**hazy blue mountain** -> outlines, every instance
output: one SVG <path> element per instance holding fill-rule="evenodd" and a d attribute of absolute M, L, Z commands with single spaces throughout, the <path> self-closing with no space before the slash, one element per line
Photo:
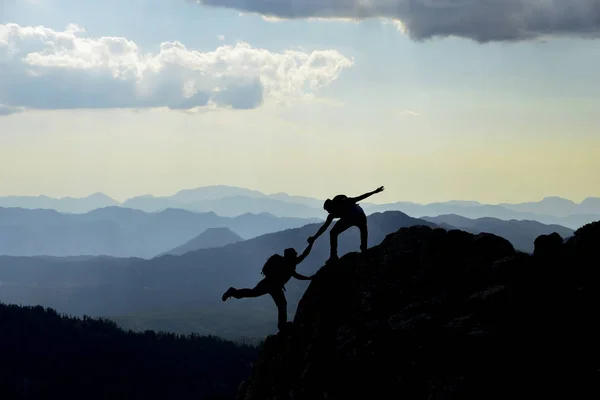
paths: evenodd
<path fill-rule="evenodd" d="M 129 199 L 122 203 L 122 206 L 128 208 L 141 210 L 147 212 L 155 212 L 164 210 L 170 208 L 180 208 L 181 204 L 175 201 L 162 197 L 157 197 L 150 195 L 145 195 L 141 196 L 137 196 L 133 198 Z"/>
<path fill-rule="evenodd" d="M 161 254 L 162 255 L 181 255 L 187 252 L 202 249 L 219 247 L 238 242 L 244 239 L 228 228 L 220 227 L 222 228 L 209 228 L 194 238 L 182 245 Z"/>
<path fill-rule="evenodd" d="M 259 191 L 244 188 L 225 185 L 213 185 L 211 186 L 207 186 L 191 189 L 184 189 L 169 197 L 168 198 L 181 204 L 187 204 L 201 201 L 212 200 L 228 197 L 237 196 L 241 196 L 253 198 L 263 198 L 268 196 Z"/>
<path fill-rule="evenodd" d="M 550 197 L 547 197 L 537 202 L 530 202 L 514 204 L 503 203 L 499 205 L 508 209 L 520 212 L 539 214 L 550 215 L 564 217 L 581 212 L 580 205 L 570 200 L 559 197 L 554 196 Z"/>
<path fill-rule="evenodd" d="M 94 194 L 81 198 L 66 197 L 60 198 L 52 198 L 44 195 L 38 196 L 14 196 L 0 197 L 0 207 L 17 207 L 31 209 L 52 209 L 60 212 L 71 213 L 83 213 L 88 212 L 94 209 L 111 206 L 119 205 L 119 202 L 102 193 L 94 193 Z"/>
<path fill-rule="evenodd" d="M 168 208 L 177 208 L 189 211 L 198 212 L 214 212 L 219 216 L 233 217 L 248 213 L 263 213 L 267 212 L 279 217 L 308 218 L 325 218 L 325 211 L 321 208 L 317 208 L 290 201 L 285 201 L 274 198 L 242 195 L 237 195 L 184 202 L 177 201 L 170 198 L 165 198 L 149 196 L 143 196 L 130 199 L 124 202 L 124 206 L 142 210 L 148 212 L 158 212 Z M 189 196 L 182 196 L 180 197 L 190 199 L 194 197 L 192 192 Z"/>
<path fill-rule="evenodd" d="M 366 204 L 363 207 L 367 213 L 380 212 L 392 210 L 399 210 L 416 218 L 421 218 L 427 216 L 436 216 L 452 214 L 474 219 L 489 217 L 508 221 L 511 220 L 531 220 L 546 224 L 561 225 L 573 229 L 577 229 L 586 224 L 600 219 L 600 213 L 596 214 L 591 213 L 585 214 L 573 214 L 566 216 L 562 216 L 543 214 L 538 214 L 530 212 L 512 210 L 503 206 L 495 205 L 457 205 L 453 202 L 443 203 L 432 203 L 424 205 L 407 202 L 398 202 L 378 205 Z"/>
<path fill-rule="evenodd" d="M 190 189 L 184 189 L 171 196 L 159 197 L 148 195 L 134 197 L 125 201 L 123 206 L 139 209 L 150 212 L 160 211 L 166 208 L 179 208 L 196 212 L 207 212 L 211 211 L 222 216 L 236 216 L 248 213 L 257 213 L 268 212 L 279 217 L 300 217 L 304 218 L 323 217 L 322 200 L 299 196 L 290 196 L 284 193 L 268 194 L 259 191 L 238 187 L 223 185 L 213 185 Z"/>
<path fill-rule="evenodd" d="M 322 208 L 324 199 L 291 195 L 284 193 L 266 194 L 259 191 L 229 186 L 209 186 L 200 188 L 183 190 L 172 196 L 164 197 L 143 196 L 126 201 L 125 205 L 147 211 L 158 211 L 168 207 L 179 208 L 197 212 L 206 212 L 211 211 L 223 216 L 234 216 L 246 213 L 255 213 L 268 212 L 278 217 L 289 216 L 308 218 L 313 217 L 324 218 L 325 214 Z M 411 202 L 400 202 L 381 204 L 362 202 L 363 207 L 367 213 L 390 211 L 400 211 L 415 217 L 455 214 L 471 218 L 493 217 L 506 220 L 517 219 L 528 219 L 550 224 L 560 224 L 574 228 L 596 219 L 594 203 L 589 201 L 586 207 L 577 205 L 572 211 L 585 211 L 587 215 L 582 214 L 566 215 L 559 207 L 570 201 L 554 201 L 550 198 L 534 203 L 492 205 L 484 204 L 474 201 L 452 201 L 423 204 Z M 558 211 L 552 215 L 553 207 Z M 351 196 L 355 193 L 345 193 Z"/>
<path fill-rule="evenodd" d="M 150 323 L 149 313 L 172 314 L 173 321 L 208 307 L 215 307 L 223 312 L 224 320 L 210 322 L 214 317 L 206 318 L 205 330 L 231 333 L 232 326 L 242 323 L 240 319 L 246 316 L 249 327 L 257 319 L 275 321 L 276 309 L 270 297 L 221 303 L 220 295 L 230 286 L 253 287 L 262 277 L 261 268 L 269 256 L 276 253 L 283 254 L 284 248 L 293 247 L 300 253 L 307 247 L 306 239 L 317 231 L 320 224 L 309 225 L 267 234 L 251 239 L 216 248 L 203 249 L 186 253 L 180 256 L 165 255 L 148 260 L 136 258 L 123 258 L 113 259 L 102 257 L 81 260 L 44 257 L 0 257 L 0 302 L 30 305 L 42 304 L 66 313 L 95 316 L 146 316 L 143 323 Z M 369 215 L 369 246 L 377 245 L 388 234 L 404 226 L 418 225 L 435 226 L 432 222 L 412 218 L 400 212 Z M 298 268 L 298 272 L 309 275 L 321 267 L 329 255 L 329 236 L 326 231 L 316 242 L 310 255 Z M 339 236 L 339 255 L 359 250 L 359 229 L 352 228 Z M 292 279 L 286 286 L 290 317 L 294 314 L 296 304 L 308 284 Z M 227 321 L 226 315 L 235 315 L 236 321 Z M 200 326 L 202 318 L 197 316 L 195 324 Z M 272 324 L 261 329 L 273 329 Z"/>
<path fill-rule="evenodd" d="M 236 195 L 217 199 L 200 201 L 179 206 L 182 208 L 197 212 L 205 212 L 212 211 L 219 215 L 231 217 L 246 213 L 262 213 L 267 212 L 278 217 L 286 217 L 293 216 L 299 218 L 326 218 L 326 212 L 322 209 L 317 209 L 306 205 L 268 198 L 259 198 Z"/>
<path fill-rule="evenodd" d="M 151 213 L 120 207 L 107 207 L 80 214 L 64 214 L 53 210 L 13 208 L 0 208 L 0 254 L 19 256 L 47 255 L 54 256 L 99 255 L 150 258 L 188 242 L 209 228 L 229 228 L 245 239 L 247 239 L 268 233 L 301 226 L 319 221 L 319 219 L 279 218 L 267 213 L 257 214 L 246 214 L 235 218 L 221 217 L 212 212 L 206 213 L 196 213 L 179 209 L 169 209 L 156 213 Z"/>
<path fill-rule="evenodd" d="M 580 203 L 581 212 L 589 214 L 600 213 L 600 198 L 593 197 L 589 197 L 585 199 Z"/>
<path fill-rule="evenodd" d="M 325 199 L 319 199 L 311 197 L 292 195 L 282 192 L 268 195 L 271 198 L 283 201 L 296 203 L 304 205 L 311 207 L 315 209 L 321 210 Z"/>
<path fill-rule="evenodd" d="M 96 194 L 84 199 L 53 199 L 46 197 L 10 197 L 0 198 L 0 205 L 9 204 L 13 207 L 34 208 L 46 208 L 75 213 L 86 212 L 96 208 L 117 205 L 149 212 L 159 212 L 172 207 L 195 212 L 213 212 L 221 216 L 236 216 L 248 213 L 270 213 L 277 217 L 326 218 L 322 206 L 324 199 L 280 193 L 267 194 L 256 190 L 226 185 L 215 185 L 181 190 L 171 196 L 158 196 L 146 195 L 133 197 L 120 204 L 104 195 Z M 361 203 L 367 213 L 390 211 L 401 211 L 416 218 L 452 214 L 474 219 L 488 217 L 506 220 L 533 220 L 546 224 L 556 224 L 575 229 L 600 217 L 600 198 L 589 197 L 580 203 L 558 197 L 547 197 L 537 202 L 490 204 L 485 204 L 475 201 L 454 200 L 424 204 L 409 202 L 399 202 L 380 204 L 365 202 Z M 358 195 L 362 193 L 344 193 L 348 195 Z M 329 197 L 333 197 L 336 193 L 331 193 Z"/>
<path fill-rule="evenodd" d="M 495 234 L 508 240 L 517 249 L 525 252 L 532 253 L 534 249 L 534 241 L 538 236 L 550 234 L 556 232 L 564 238 L 573 235 L 574 230 L 558 225 L 546 225 L 536 221 L 522 220 L 509 220 L 509 221 L 488 217 L 484 218 L 472 219 L 452 214 L 433 217 L 423 217 L 422 219 L 430 221 L 448 229 L 460 229 L 475 234 L 482 233 L 482 232 Z"/>

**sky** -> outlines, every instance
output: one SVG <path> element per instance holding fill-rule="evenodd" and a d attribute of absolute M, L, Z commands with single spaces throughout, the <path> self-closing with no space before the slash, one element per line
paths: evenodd
<path fill-rule="evenodd" d="M 99 191 L 121 201 L 140 194 L 170 195 L 182 189 L 220 184 L 323 198 L 339 193 L 360 194 L 384 185 L 386 190 L 374 197 L 372 202 L 474 200 L 489 203 L 536 201 L 548 196 L 561 196 L 578 202 L 587 197 L 600 195 L 600 40 L 600 2 L 594 0 L 335 0 L 324 1 L 210 0 L 201 2 L 189 0 L 0 0 L 0 195 L 86 196 Z"/>

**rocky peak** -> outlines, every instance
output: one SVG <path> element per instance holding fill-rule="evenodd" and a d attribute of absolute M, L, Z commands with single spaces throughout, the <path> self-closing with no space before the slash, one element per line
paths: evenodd
<path fill-rule="evenodd" d="M 546 394 L 594 398 L 599 389 L 590 385 L 600 379 L 597 318 L 599 254 L 596 248 L 600 242 L 600 222 L 580 228 L 566 243 L 554 234 L 538 238 L 534 255 L 517 252 L 507 240 L 491 234 L 475 235 L 457 230 L 448 231 L 422 226 L 402 228 L 363 254 L 351 253 L 344 256 L 335 264 L 320 269 L 301 300 L 294 320 L 286 331 L 266 338 L 252 376 L 239 386 L 238 400 L 276 400 L 367 399 L 472 399 L 539 398 Z"/>

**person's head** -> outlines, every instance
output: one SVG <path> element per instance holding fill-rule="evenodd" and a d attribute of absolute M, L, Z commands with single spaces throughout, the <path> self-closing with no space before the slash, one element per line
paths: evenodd
<path fill-rule="evenodd" d="M 288 259 L 295 260 L 297 257 L 297 253 L 295 249 L 293 248 L 288 248 L 284 250 L 284 257 Z"/>
<path fill-rule="evenodd" d="M 331 199 L 326 199 L 324 203 L 323 207 L 327 212 L 331 212 L 333 203 Z"/>

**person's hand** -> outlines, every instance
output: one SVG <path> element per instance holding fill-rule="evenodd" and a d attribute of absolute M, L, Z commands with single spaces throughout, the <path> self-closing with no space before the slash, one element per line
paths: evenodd
<path fill-rule="evenodd" d="M 382 186 L 378 188 L 374 191 L 377 193 L 379 193 L 383 191 L 384 190 L 384 186 Z"/>

